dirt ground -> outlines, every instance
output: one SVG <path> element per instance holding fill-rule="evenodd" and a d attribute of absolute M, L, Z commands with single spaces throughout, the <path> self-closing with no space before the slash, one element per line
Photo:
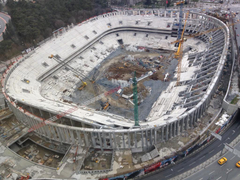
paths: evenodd
<path fill-rule="evenodd" d="M 151 49 L 151 50 L 140 52 L 131 52 L 124 49 L 119 48 L 115 54 L 112 54 L 102 62 L 100 66 L 96 69 L 91 72 L 89 77 L 88 84 L 84 89 L 80 91 L 76 90 L 74 97 L 73 103 L 80 104 L 88 100 L 92 100 L 99 95 L 108 91 L 115 89 L 120 86 L 120 82 L 127 83 L 132 82 L 134 72 L 136 72 L 136 79 L 144 75 L 145 75 L 151 71 L 153 74 L 138 82 L 137 86 L 138 92 L 138 106 L 147 99 L 151 92 L 149 91 L 153 88 L 155 88 L 148 85 L 146 88 L 145 82 L 150 81 L 163 81 L 166 71 L 171 64 L 172 56 L 172 52 L 169 52 Z M 91 108 L 101 111 L 103 110 L 115 114 L 126 117 L 126 118 L 133 119 L 133 107 L 134 109 L 133 101 L 133 97 L 128 98 L 124 98 L 124 95 L 129 96 L 133 95 L 133 88 L 131 84 L 130 85 L 121 89 L 121 93 L 117 93 L 117 90 L 113 92 L 99 100 L 95 101 L 87 106 Z M 157 97 L 151 97 L 152 101 L 147 101 L 148 106 L 151 106 L 153 100 L 155 101 Z M 93 84 L 90 80 L 94 80 Z M 109 107 L 106 106 L 109 102 Z M 161 91 L 161 88 L 158 89 Z M 104 108 L 105 106 L 108 108 Z"/>

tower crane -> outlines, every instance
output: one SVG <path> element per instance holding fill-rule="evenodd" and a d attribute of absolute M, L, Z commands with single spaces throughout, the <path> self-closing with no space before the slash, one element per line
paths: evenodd
<path fill-rule="evenodd" d="M 186 1 L 179 1 L 181 2 L 177 2 L 176 5 L 180 5 L 179 23 L 179 24 L 177 40 L 171 43 L 172 44 L 176 44 L 178 47 L 178 49 L 176 53 L 175 54 L 175 58 L 179 59 L 178 60 L 178 64 L 177 79 L 177 84 L 175 85 L 179 86 L 180 80 L 181 68 L 183 52 L 184 33 L 186 25 L 187 19 L 189 15 L 189 10 L 186 14 L 184 26 L 181 32 L 182 24 L 183 12 L 182 7 L 185 2 Z"/>

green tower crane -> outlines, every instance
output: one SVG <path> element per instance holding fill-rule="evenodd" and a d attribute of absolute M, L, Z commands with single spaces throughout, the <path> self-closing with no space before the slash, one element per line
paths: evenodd
<path fill-rule="evenodd" d="M 135 126 L 139 126 L 138 111 L 138 98 L 137 87 L 136 72 L 135 70 L 134 74 L 133 83 L 133 96 L 134 108 L 134 112 Z"/>

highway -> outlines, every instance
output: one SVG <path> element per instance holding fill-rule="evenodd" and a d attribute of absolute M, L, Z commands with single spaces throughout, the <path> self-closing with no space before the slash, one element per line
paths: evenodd
<path fill-rule="evenodd" d="M 9 16 L 5 14 L 0 12 L 0 41 L 4 40 L 3 39 L 2 34 L 5 30 L 6 27 L 6 23 L 9 21 L 10 17 Z"/>
<path fill-rule="evenodd" d="M 189 170 L 202 163 L 210 158 L 223 149 L 224 146 L 223 143 L 229 143 L 233 140 L 239 135 L 240 125 L 240 113 L 238 113 L 234 120 L 234 122 L 230 128 L 226 130 L 222 136 L 222 141 L 216 140 L 208 146 L 201 151 L 196 153 L 195 155 L 188 157 L 187 157 L 181 161 L 176 163 L 174 166 L 170 167 L 165 167 L 167 168 L 162 170 L 154 173 L 141 178 L 139 179 L 150 180 L 148 179 L 155 180 L 160 180 L 158 179 L 165 180 L 171 178 L 172 178 Z M 196 179 L 195 176 L 194 179 Z"/>

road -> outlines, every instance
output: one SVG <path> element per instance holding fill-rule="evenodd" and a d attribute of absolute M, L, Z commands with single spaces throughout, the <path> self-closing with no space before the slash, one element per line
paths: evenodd
<path fill-rule="evenodd" d="M 240 161 L 240 157 L 239 157 L 235 155 L 230 152 L 229 152 L 224 155 L 228 160 L 226 163 L 221 166 L 217 163 L 217 161 L 208 166 L 207 168 L 200 171 L 193 175 L 185 179 L 188 180 L 193 180 L 191 179 L 200 180 L 207 180 L 211 179 L 218 180 L 224 179 L 225 180 L 229 179 L 230 180 L 239 180 L 240 178 L 240 171 L 239 173 L 240 168 L 239 168 L 235 166 L 236 162 Z M 240 150 L 240 142 L 234 147 L 238 150 Z M 224 157 L 222 156 L 218 158 L 221 159 L 219 158 Z"/>
<path fill-rule="evenodd" d="M 0 41 L 4 40 L 3 39 L 2 34 L 5 30 L 6 28 L 6 24 L 9 20 L 10 18 L 11 17 L 5 14 L 0 12 Z"/>
<path fill-rule="evenodd" d="M 235 118 L 236 119 L 232 125 L 222 136 L 222 141 L 216 140 L 204 149 L 193 156 L 191 156 L 186 158 L 182 161 L 171 167 L 167 167 L 166 169 L 160 171 L 153 174 L 151 174 L 140 179 L 148 180 L 150 179 L 153 180 L 160 180 L 158 179 L 164 180 L 168 179 L 183 173 L 193 168 L 198 165 L 207 160 L 223 149 L 224 146 L 223 143 L 229 143 L 233 140 L 239 135 L 240 129 L 240 114 L 239 112 Z"/>

